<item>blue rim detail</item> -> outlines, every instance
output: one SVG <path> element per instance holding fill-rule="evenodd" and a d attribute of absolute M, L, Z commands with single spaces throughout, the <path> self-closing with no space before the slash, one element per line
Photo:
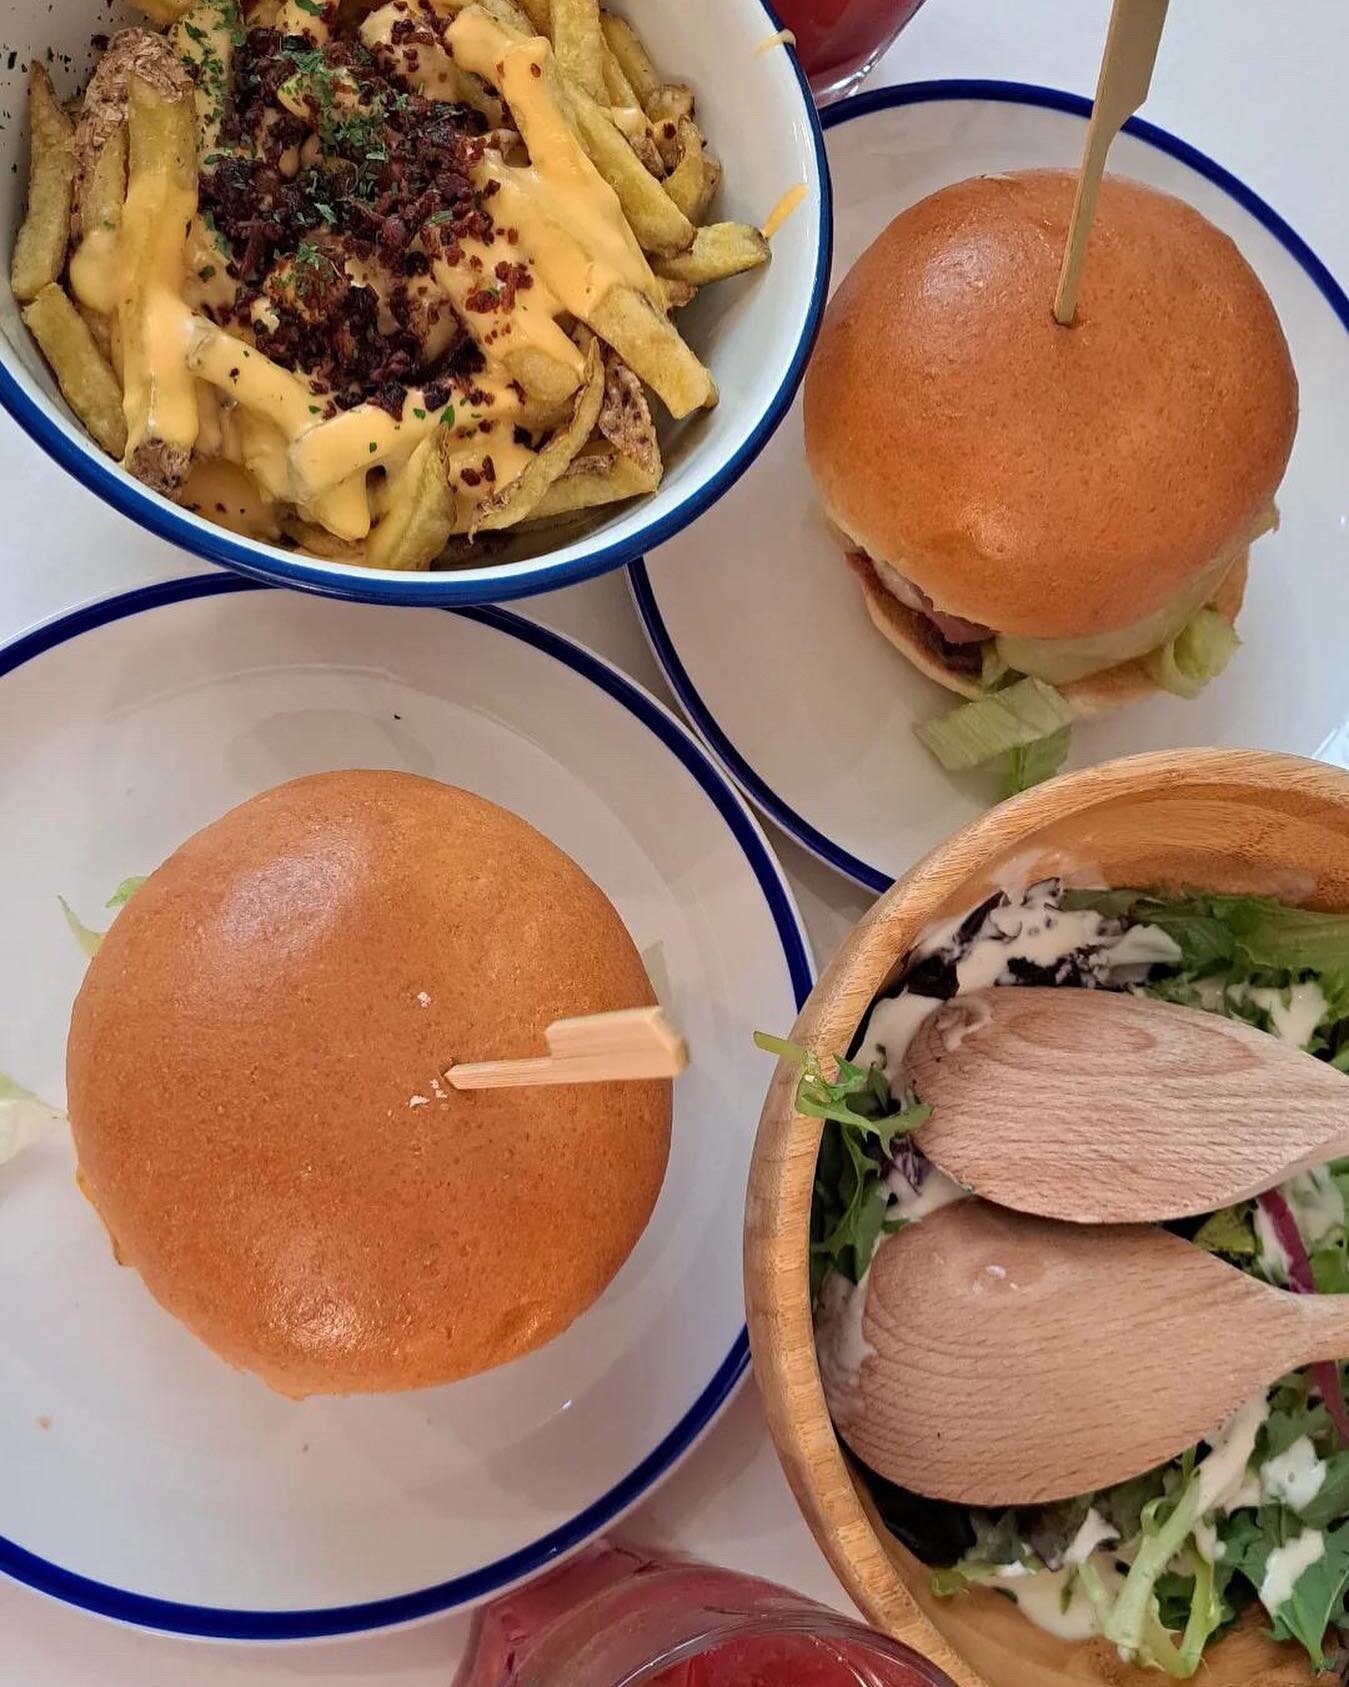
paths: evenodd
<path fill-rule="evenodd" d="M 674 537 L 728 491 L 758 457 L 791 406 L 817 336 L 827 298 L 833 241 L 832 192 L 819 117 L 796 54 L 788 53 L 812 143 L 819 193 L 819 230 L 810 297 L 799 340 L 780 385 L 747 438 L 716 472 L 666 515 L 636 533 L 561 564 L 544 558 L 505 567 L 432 573 L 343 572 L 299 555 L 277 554 L 207 522 L 193 523 L 172 503 L 122 473 L 91 443 L 65 432 L 44 404 L 31 397 L 6 365 L 0 360 L 0 404 L 36 444 L 101 500 L 157 536 L 206 561 L 220 564 L 254 580 L 348 600 L 390 605 L 451 607 L 512 600 L 571 585 L 621 567 Z M 782 25 L 768 0 L 757 0 L 771 30 Z"/>
<path fill-rule="evenodd" d="M 822 862 L 874 893 L 881 894 L 894 882 L 891 876 L 847 851 L 800 815 L 765 783 L 727 736 L 696 689 L 675 648 L 660 613 L 644 557 L 629 565 L 630 590 L 650 647 L 680 705 L 721 766 L 770 820 Z M 1349 298 L 1323 261 L 1268 203 L 1225 168 L 1187 142 L 1143 118 L 1131 117 L 1122 130 L 1181 162 L 1226 193 L 1275 238 L 1306 273 L 1344 328 L 1349 332 Z M 1092 101 L 1072 93 L 1038 85 L 983 79 L 938 79 L 866 91 L 839 102 L 823 114 L 824 129 L 898 107 L 942 101 L 974 100 L 1030 105 L 1089 119 Z"/>
<path fill-rule="evenodd" d="M 172 1602 L 128 1592 L 65 1570 L 0 1537 L 0 1572 L 60 1601 L 130 1625 L 209 1639 L 274 1642 L 355 1634 L 403 1624 L 475 1603 L 540 1571 L 593 1537 L 639 1500 L 684 1455 L 713 1420 L 749 1364 L 748 1339 L 743 1327 L 725 1358 L 684 1417 L 632 1471 L 578 1515 L 531 1544 L 473 1572 L 408 1594 L 362 1604 L 295 1611 L 253 1612 Z M 588 649 L 509 611 L 467 606 L 449 611 L 513 637 L 589 680 L 645 725 L 684 767 L 715 806 L 741 848 L 763 894 L 782 945 L 794 999 L 799 1009 L 811 990 L 814 972 L 802 924 L 781 870 L 748 808 L 711 762 L 687 726 L 620 671 Z M 253 581 L 215 574 L 153 584 L 87 605 L 33 629 L 0 650 L 0 677 L 43 653 L 102 626 L 167 605 L 265 588 Z"/>

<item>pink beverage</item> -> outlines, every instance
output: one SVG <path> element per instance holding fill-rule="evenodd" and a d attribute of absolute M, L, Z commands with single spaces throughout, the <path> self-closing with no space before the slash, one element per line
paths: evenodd
<path fill-rule="evenodd" d="M 775 10 L 796 38 L 797 51 L 818 104 L 824 105 L 854 89 L 921 6 L 923 0 L 775 0 Z"/>
<path fill-rule="evenodd" d="M 733 1572 L 614 1544 L 602 1544 L 585 1551 L 561 1569 L 491 1604 L 480 1614 L 474 1652 L 457 1677 L 455 1687 L 664 1687 L 952 1687 L 948 1677 L 904 1646 L 783 1588 Z"/>

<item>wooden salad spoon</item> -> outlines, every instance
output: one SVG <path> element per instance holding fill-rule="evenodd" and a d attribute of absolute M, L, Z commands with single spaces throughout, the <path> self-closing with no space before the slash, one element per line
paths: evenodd
<path fill-rule="evenodd" d="M 1080 1223 L 1137 1223 L 1189 1216 L 1216 1210 L 1268 1190 L 1297 1172 L 1349 1153 L 1349 1084 L 1345 1074 L 1245 1022 L 1132 994 L 1069 988 L 1003 987 L 954 998 L 923 1022 L 905 1060 L 914 1091 L 934 1112 L 914 1138 L 928 1158 L 963 1186 L 1006 1207 Z"/>
<path fill-rule="evenodd" d="M 1164 1463 L 1209 1435 L 1280 1376 L 1309 1362 L 1349 1356 L 1349 1296 L 1298 1296 L 1267 1286 L 1165 1231 L 1145 1226 L 1080 1227 L 1012 1213 L 976 1200 L 964 1199 L 884 1239 L 866 1281 L 860 1372 L 836 1421 L 851 1448 L 879 1474 L 915 1492 L 969 1505 L 1001 1507 L 1058 1500 L 1108 1486 Z"/>

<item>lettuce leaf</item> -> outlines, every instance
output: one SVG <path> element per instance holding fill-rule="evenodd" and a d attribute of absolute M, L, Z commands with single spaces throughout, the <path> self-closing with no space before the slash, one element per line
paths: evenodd
<path fill-rule="evenodd" d="M 1209 681 L 1223 672 L 1241 641 L 1228 621 L 1213 608 L 1201 609 L 1171 640 L 1145 655 L 1142 663 L 1153 682 L 1165 690 L 1186 699 L 1196 698 Z"/>
<path fill-rule="evenodd" d="M 1004 795 L 1011 796 L 1031 788 L 1057 774 L 1062 768 L 1070 747 L 1071 729 L 1066 726 L 1030 744 L 1014 748 L 1007 753 Z"/>
<path fill-rule="evenodd" d="M 66 1116 L 59 1110 L 43 1102 L 29 1091 L 0 1073 L 0 1166 L 12 1159 L 47 1132 L 54 1124 L 66 1123 Z"/>
<path fill-rule="evenodd" d="M 1158 926 L 1175 939 L 1182 951 L 1182 967 L 1185 972 L 1212 973 L 1226 969 L 1239 978 L 1255 973 L 1308 972 L 1337 975 L 1349 971 L 1349 916 L 1295 907 L 1264 897 L 1199 892 L 1168 899 L 1150 891 L 1069 889 L 1063 893 L 1064 908 L 1093 908 L 1105 915 Z M 1331 979 L 1332 996 L 1341 994 L 1343 979 Z"/>
<path fill-rule="evenodd" d="M 1257 1251 L 1257 1243 L 1253 1227 L 1251 1203 L 1247 1202 L 1215 1212 L 1207 1219 L 1192 1239 L 1194 1245 L 1205 1251 L 1231 1258 L 1254 1258 Z"/>
<path fill-rule="evenodd" d="M 85 956 L 92 959 L 97 953 L 102 943 L 104 934 L 90 928 L 80 920 L 64 897 L 58 897 L 68 927 Z"/>
<path fill-rule="evenodd" d="M 914 726 L 918 737 L 948 771 L 966 770 L 1011 751 L 1053 736 L 1074 721 L 1074 710 L 1056 689 L 1035 678 L 1026 678 L 953 709 L 946 716 Z"/>
<path fill-rule="evenodd" d="M 90 928 L 77 916 L 65 898 L 58 897 L 68 927 L 84 954 L 91 959 L 97 954 L 106 934 Z M 119 910 L 136 894 L 146 881 L 144 876 L 133 876 L 122 880 L 105 905 L 108 909 Z"/>

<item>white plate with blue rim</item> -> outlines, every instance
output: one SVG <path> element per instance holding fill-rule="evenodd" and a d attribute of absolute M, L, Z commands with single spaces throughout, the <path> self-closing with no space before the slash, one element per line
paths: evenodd
<path fill-rule="evenodd" d="M 616 670 L 575 644 L 500 610 L 428 613 L 311 602 L 221 575 L 150 587 L 77 610 L 0 650 L 0 879 L 6 963 L 0 975 L 0 1071 L 60 1105 L 66 1020 L 85 962 L 62 918 L 60 895 L 94 927 L 119 881 L 152 868 L 187 835 L 250 794 L 304 772 L 351 766 L 403 768 L 469 787 L 521 814 L 562 846 L 609 894 L 645 956 L 660 998 L 689 1037 L 694 1063 L 677 1084 L 670 1170 L 650 1227 L 606 1295 L 559 1340 L 510 1366 L 447 1388 L 392 1396 L 288 1402 L 224 1364 L 156 1306 L 134 1273 L 116 1268 L 97 1218 L 75 1189 L 69 1133 L 59 1125 L 0 1170 L 0 1571 L 62 1600 L 125 1622 L 190 1635 L 271 1641 L 360 1632 L 475 1603 L 552 1562 L 616 1520 L 661 1478 L 709 1425 L 747 1366 L 740 1265 L 744 1183 L 766 1075 L 751 1032 L 790 1024 L 812 981 L 806 942 L 789 890 L 750 812 L 684 726 Z"/>
<path fill-rule="evenodd" d="M 999 794 L 996 776 L 945 774 L 916 740 L 912 725 L 951 708 L 951 695 L 913 670 L 870 626 L 861 597 L 817 508 L 804 461 L 799 402 L 753 470 L 701 523 L 631 568 L 633 592 L 651 645 L 675 694 L 714 754 L 764 812 L 818 858 L 876 892 Z M 1324 266 L 1272 208 L 1212 159 L 1152 124 L 1134 119 L 1112 149 L 1111 168 L 1190 201 L 1232 237 L 1260 276 L 1281 317 L 1301 383 L 1301 419 L 1291 462 L 1278 498 L 1281 527 L 1256 545 L 1239 629 L 1244 645 L 1225 673 L 1192 703 L 1164 695 L 1074 728 L 1069 768 L 1136 751 L 1195 745 L 1274 749 L 1349 763 L 1349 675 L 1341 631 L 1349 621 L 1349 521 L 1344 512 L 1344 441 L 1349 432 L 1349 299 Z M 894 87 L 843 101 L 824 116 L 835 203 L 835 282 L 898 212 L 946 184 L 973 175 L 1034 166 L 1077 167 L 1090 102 L 1054 90 L 1004 82 L 944 81 Z"/>

